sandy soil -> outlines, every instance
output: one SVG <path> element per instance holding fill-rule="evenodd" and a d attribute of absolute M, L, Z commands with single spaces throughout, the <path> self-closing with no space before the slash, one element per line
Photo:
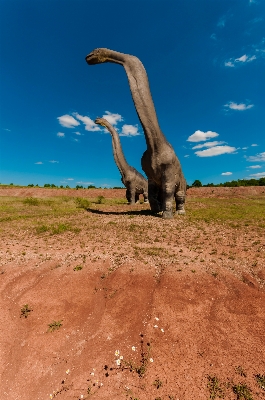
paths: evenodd
<path fill-rule="evenodd" d="M 67 231 L 60 235 L 36 234 L 25 222 L 5 223 L 0 231 L 0 282 L 1 286 L 0 341 L 0 387 L 1 399 L 17 400 L 74 399 L 184 400 L 229 399 L 265 399 L 265 386 L 262 386 L 265 372 L 265 239 L 253 227 L 235 228 L 224 225 L 191 222 L 184 217 L 178 216 L 168 222 L 145 213 L 147 206 L 142 204 L 134 206 L 129 216 L 127 205 L 98 208 L 92 212 L 82 211 L 69 217 L 69 222 L 76 226 L 82 226 L 81 231 Z M 265 187 L 249 188 L 211 188 L 189 189 L 187 197 L 243 197 L 247 195 L 264 195 Z M 63 196 L 60 189 L 11 188 L 0 190 L 0 196 L 37 197 Z M 117 198 L 124 197 L 124 190 L 93 189 L 93 196 L 90 190 L 78 190 L 78 196 Z M 77 197 L 77 190 L 64 188 L 63 195 Z M 21 315 L 21 309 L 27 304 L 29 309 L 27 318 Z M 54 322 L 61 326 L 53 331 L 48 326 Z"/>

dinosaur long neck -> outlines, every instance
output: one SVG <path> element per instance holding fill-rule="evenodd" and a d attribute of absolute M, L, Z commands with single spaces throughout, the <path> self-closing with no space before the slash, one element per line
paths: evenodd
<path fill-rule="evenodd" d="M 107 50 L 107 56 L 106 61 L 121 64 L 125 69 L 129 82 L 131 92 L 135 107 L 141 123 L 146 139 L 147 147 L 154 151 L 163 144 L 167 142 L 165 137 L 160 129 L 154 105 L 149 86 L 147 74 L 143 65 L 137 57 L 110 50 Z"/>
<path fill-rule="evenodd" d="M 117 166 L 120 171 L 121 175 L 124 177 L 126 173 L 130 168 L 130 167 L 125 158 L 123 154 L 119 137 L 118 133 L 108 121 L 104 121 L 104 126 L 107 128 L 110 133 L 112 137 L 112 143 L 114 158 Z"/>

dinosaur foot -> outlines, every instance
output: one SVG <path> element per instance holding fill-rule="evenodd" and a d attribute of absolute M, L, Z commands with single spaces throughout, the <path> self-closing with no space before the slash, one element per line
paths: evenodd
<path fill-rule="evenodd" d="M 149 201 L 148 199 L 143 201 L 145 202 L 143 203 L 147 203 L 148 205 Z"/>
<path fill-rule="evenodd" d="M 173 218 L 173 214 L 172 210 L 165 210 L 167 211 L 163 211 L 162 218 L 165 219 L 171 219 Z"/>
<path fill-rule="evenodd" d="M 185 210 L 181 209 L 182 210 L 176 210 L 176 214 L 181 215 L 185 215 L 185 213 L 186 215 Z"/>

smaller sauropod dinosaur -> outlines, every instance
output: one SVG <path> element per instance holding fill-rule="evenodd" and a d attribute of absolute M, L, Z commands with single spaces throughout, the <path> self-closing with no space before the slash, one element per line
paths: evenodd
<path fill-rule="evenodd" d="M 148 183 L 146 178 L 133 167 L 128 164 L 124 156 L 121 145 L 118 133 L 110 123 L 106 119 L 102 118 L 96 118 L 95 123 L 102 126 L 107 128 L 110 133 L 112 137 L 112 143 L 114 158 L 117 166 L 122 176 L 121 181 L 125 185 L 126 189 L 126 197 L 130 205 L 136 204 L 139 200 L 139 195 L 143 194 L 145 204 L 148 203 Z"/>

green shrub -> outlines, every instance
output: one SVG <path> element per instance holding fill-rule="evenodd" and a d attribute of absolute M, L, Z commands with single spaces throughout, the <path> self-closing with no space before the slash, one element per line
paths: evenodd
<path fill-rule="evenodd" d="M 75 202 L 78 208 L 83 208 L 87 210 L 91 205 L 91 202 L 84 198 L 77 198 L 76 197 Z"/>
<path fill-rule="evenodd" d="M 25 204 L 34 206 L 38 206 L 39 204 L 39 200 L 36 198 L 30 197 L 23 200 L 24 205 Z"/>

